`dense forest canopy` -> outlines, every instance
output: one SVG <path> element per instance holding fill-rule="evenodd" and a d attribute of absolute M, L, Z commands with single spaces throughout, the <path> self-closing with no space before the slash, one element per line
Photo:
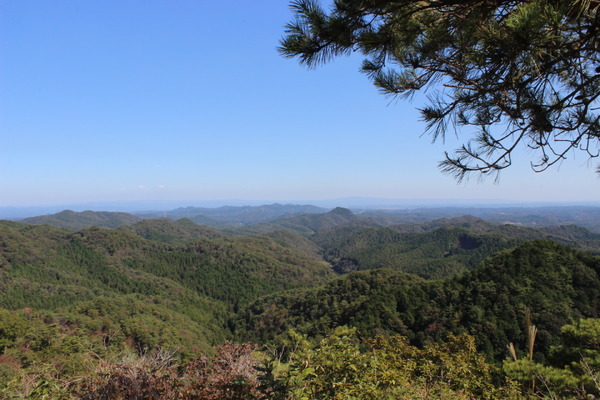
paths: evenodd
<path fill-rule="evenodd" d="M 305 399 L 458 398 L 521 399 L 529 397 L 578 398 L 600 394 L 593 381 L 598 372 L 600 285 L 600 236 L 581 227 L 563 226 L 533 228 L 493 223 L 469 216 L 400 224 L 394 219 L 358 215 L 339 207 L 328 212 L 287 217 L 238 228 L 221 230 L 196 224 L 192 220 L 146 219 L 112 228 L 90 227 L 78 230 L 0 220 L 0 392 L 5 398 L 54 399 Z M 59 213 L 47 221 L 77 223 L 126 221 L 126 214 Z"/>

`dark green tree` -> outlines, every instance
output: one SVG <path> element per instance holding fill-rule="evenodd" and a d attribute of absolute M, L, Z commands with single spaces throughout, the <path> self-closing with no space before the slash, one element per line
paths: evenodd
<path fill-rule="evenodd" d="M 444 138 L 450 128 L 470 134 L 462 146 L 440 162 L 440 168 L 460 181 L 472 172 L 494 175 L 511 164 L 515 148 L 526 147 L 535 150 L 531 165 L 534 171 L 542 171 L 559 162 L 575 149 L 583 151 L 591 158 L 598 156 L 600 132 L 598 109 L 600 90 L 600 21 L 598 0 L 394 0 L 334 0 L 330 10 L 326 11 L 314 0 L 295 0 L 290 3 L 296 18 L 288 25 L 279 50 L 285 57 L 296 57 L 301 64 L 311 67 L 327 62 L 336 57 L 358 51 L 366 56 L 361 69 L 385 95 L 409 97 L 421 90 L 430 89 L 429 104 L 419 110 L 434 141 Z"/>

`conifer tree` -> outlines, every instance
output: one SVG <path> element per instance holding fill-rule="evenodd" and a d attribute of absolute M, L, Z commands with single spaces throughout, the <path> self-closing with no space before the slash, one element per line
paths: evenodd
<path fill-rule="evenodd" d="M 327 62 L 338 56 L 359 51 L 366 57 L 361 69 L 385 95 L 409 97 L 418 91 L 429 89 L 429 103 L 419 110 L 434 140 L 443 139 L 450 129 L 467 134 L 463 145 L 440 162 L 440 168 L 460 181 L 472 173 L 497 175 L 499 171 L 511 165 L 515 149 L 528 147 L 535 151 L 530 165 L 536 171 L 542 171 L 566 158 L 575 149 L 592 158 L 598 156 L 600 132 L 598 109 L 600 90 L 600 21 L 598 0 L 391 0 L 334 0 L 331 9 L 327 11 L 315 0 L 293 0 L 291 5 L 295 18 L 288 26 L 279 50 L 284 56 L 297 58 L 301 64 L 311 67 Z"/>

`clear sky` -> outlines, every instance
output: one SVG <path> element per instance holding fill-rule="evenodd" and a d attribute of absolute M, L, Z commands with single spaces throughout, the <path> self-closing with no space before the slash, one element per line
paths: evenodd
<path fill-rule="evenodd" d="M 294 60 L 284 59 L 275 51 L 291 13 L 285 0 L 244 1 L 164 0 L 0 0 L 0 206 L 23 206 L 100 201 L 180 200 L 184 206 L 200 200 L 230 199 L 296 201 L 356 196 L 407 199 L 503 199 L 521 201 L 600 201 L 600 178 L 583 154 L 573 155 L 560 167 L 538 175 L 530 170 L 528 153 L 519 154 L 514 167 L 501 174 L 500 182 L 472 180 L 459 185 L 436 168 L 444 150 L 452 150 L 459 142 L 431 143 L 415 109 L 420 103 L 386 99 L 358 72 L 361 56 L 346 57 L 314 70 L 306 70 Z"/>

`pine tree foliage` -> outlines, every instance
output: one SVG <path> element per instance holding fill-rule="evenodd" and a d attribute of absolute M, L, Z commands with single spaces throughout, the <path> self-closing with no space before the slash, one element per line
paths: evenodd
<path fill-rule="evenodd" d="M 599 0 L 488 0 L 444 1 L 334 0 L 331 10 L 325 11 L 316 0 L 295 0 L 290 4 L 296 19 L 289 23 L 279 51 L 286 57 L 296 57 L 301 64 L 311 67 L 327 62 L 336 57 L 358 51 L 366 56 L 361 69 L 385 95 L 408 97 L 430 87 L 429 104 L 419 110 L 434 140 L 443 140 L 450 127 L 471 135 L 462 146 L 440 162 L 440 168 L 460 181 L 472 173 L 497 175 L 499 171 L 511 165 L 514 152 L 519 148 L 531 148 L 535 154 L 531 164 L 534 171 L 542 171 L 563 160 L 574 149 L 580 150 L 591 158 L 598 156 L 600 128 L 598 110 L 600 90 L 600 33 Z"/>

